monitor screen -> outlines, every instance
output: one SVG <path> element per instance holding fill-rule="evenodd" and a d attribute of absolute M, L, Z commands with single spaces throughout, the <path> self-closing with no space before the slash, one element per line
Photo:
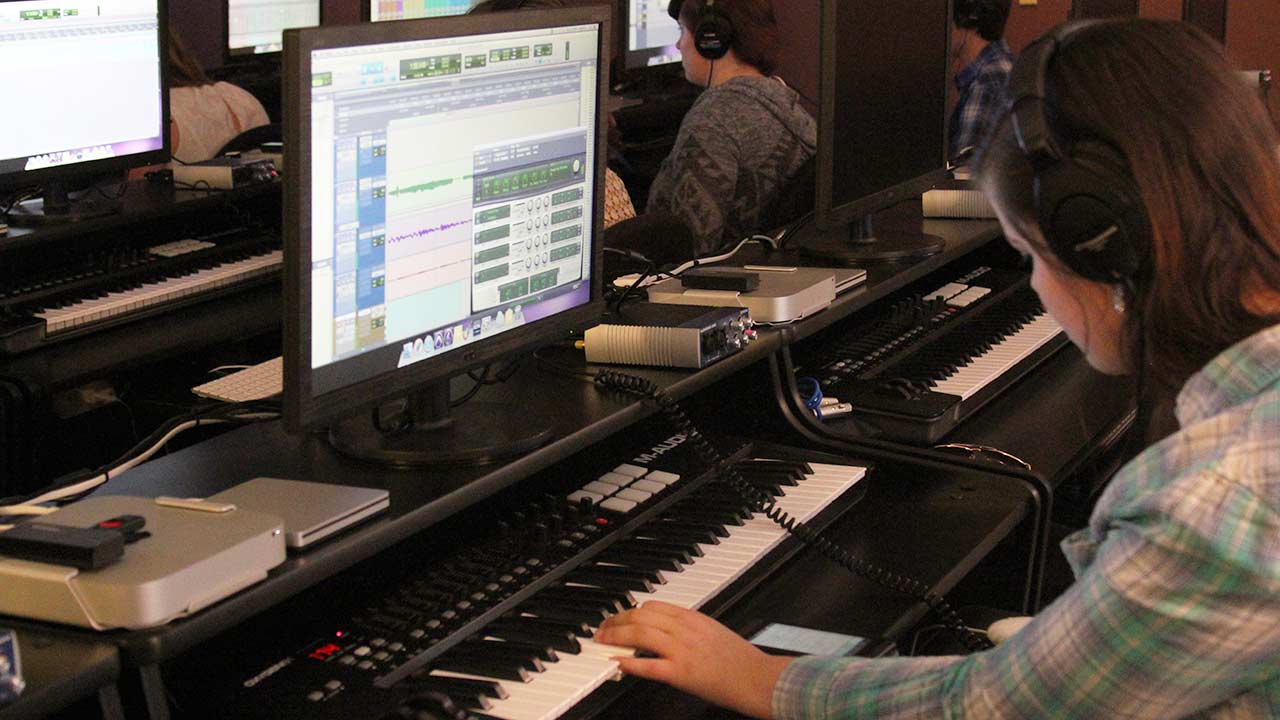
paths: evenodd
<path fill-rule="evenodd" d="M 375 21 L 430 18 L 466 14 L 479 0 L 365 0 L 368 20 Z"/>
<path fill-rule="evenodd" d="M 817 160 L 817 222 L 824 228 L 843 226 L 863 215 L 927 190 L 945 168 L 950 23 L 949 0 L 915 0 L 909 3 L 878 0 L 829 0 L 823 4 L 822 45 L 820 75 L 819 150 Z"/>
<path fill-rule="evenodd" d="M 627 0 L 624 58 L 625 67 L 631 69 L 681 62 L 681 55 L 676 46 L 680 32 L 679 24 L 668 13 L 669 0 Z"/>
<path fill-rule="evenodd" d="M 312 426 L 508 356 L 519 349 L 563 338 L 569 329 L 586 326 L 600 313 L 599 247 L 603 208 L 606 9 L 592 7 L 316 29 L 286 34 L 286 108 L 286 146 L 303 149 L 289 162 L 297 183 L 286 194 L 286 419 L 293 426 Z"/>
<path fill-rule="evenodd" d="M 7 110 L 0 114 L 0 187 L 14 187 L 62 179 L 75 174 L 115 171 L 168 160 L 167 97 L 164 72 L 164 18 L 161 0 L 24 0 L 0 3 L 0 67 L 4 67 Z"/>
<path fill-rule="evenodd" d="M 227 52 L 231 56 L 257 55 L 282 51 L 282 32 L 286 29 L 318 26 L 321 21 L 321 0 L 226 0 Z"/>

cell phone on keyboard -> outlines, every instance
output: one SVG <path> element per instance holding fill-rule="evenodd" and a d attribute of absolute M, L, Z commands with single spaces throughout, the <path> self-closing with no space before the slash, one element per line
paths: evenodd
<path fill-rule="evenodd" d="M 747 636 L 748 641 L 766 651 L 775 654 L 799 656 L 803 655 L 846 656 L 855 654 L 867 644 L 867 639 L 862 637 L 802 627 L 780 623 L 769 622 Z"/>

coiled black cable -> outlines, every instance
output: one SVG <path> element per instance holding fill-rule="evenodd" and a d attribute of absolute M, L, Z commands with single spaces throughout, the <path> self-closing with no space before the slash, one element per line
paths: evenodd
<path fill-rule="evenodd" d="M 816 549 L 823 555 L 855 575 L 869 580 L 881 586 L 917 599 L 925 603 L 944 625 L 953 631 L 971 653 L 993 647 L 986 637 L 969 629 L 942 596 L 932 592 L 922 581 L 903 576 L 856 557 L 805 524 L 795 520 L 777 506 L 775 499 L 752 485 L 741 476 L 734 465 L 726 465 L 718 477 L 738 492 L 756 511 L 760 512 L 805 544 Z M 713 468 L 724 465 L 724 459 L 691 421 L 680 406 L 652 382 L 646 379 L 612 371 L 604 371 L 595 376 L 595 383 L 603 387 L 653 400 L 675 428 L 684 435 L 703 461 Z"/>

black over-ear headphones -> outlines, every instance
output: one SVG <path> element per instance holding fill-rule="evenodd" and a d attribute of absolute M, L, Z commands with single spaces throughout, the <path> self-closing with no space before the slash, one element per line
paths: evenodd
<path fill-rule="evenodd" d="M 954 5 L 953 18 L 956 24 L 962 28 L 976 28 L 981 20 L 982 14 L 982 10 L 980 0 L 956 0 Z"/>
<path fill-rule="evenodd" d="M 725 56 L 731 48 L 735 37 L 734 26 L 728 14 L 717 4 L 717 0 L 707 0 L 701 9 L 694 23 L 693 30 L 694 45 L 699 55 L 710 60 L 718 60 Z M 683 0 L 671 0 L 668 6 L 668 14 L 678 22 Z"/>
<path fill-rule="evenodd" d="M 1107 140 L 1098 137 L 1076 140 L 1064 149 L 1054 137 L 1047 114 L 1046 72 L 1055 54 L 1065 46 L 1073 34 L 1097 21 L 1066 25 L 1056 29 L 1025 49 L 1015 64 L 1009 83 L 1010 113 L 1017 142 L 1034 169 L 1034 199 L 1038 223 L 1054 254 L 1076 273 L 1089 280 L 1107 283 L 1127 282 L 1136 276 L 1145 264 L 1150 245 L 1150 224 L 1142 198 L 1122 153 Z"/>

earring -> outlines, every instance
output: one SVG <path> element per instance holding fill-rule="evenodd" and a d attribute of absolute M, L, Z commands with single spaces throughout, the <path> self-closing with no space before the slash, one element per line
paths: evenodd
<path fill-rule="evenodd" d="M 1112 299 L 1114 309 L 1119 313 L 1124 313 L 1126 310 L 1126 301 L 1123 287 L 1119 285 L 1113 286 Z"/>

